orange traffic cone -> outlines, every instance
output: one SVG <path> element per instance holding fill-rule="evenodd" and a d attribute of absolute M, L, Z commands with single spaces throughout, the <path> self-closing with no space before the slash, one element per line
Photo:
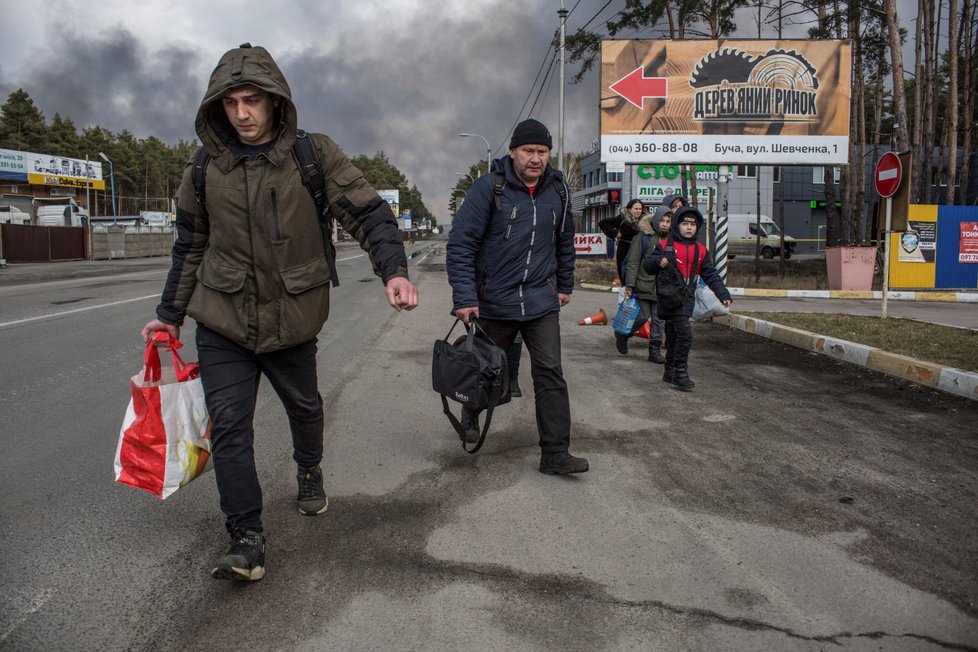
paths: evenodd
<path fill-rule="evenodd" d="M 586 318 L 579 321 L 579 325 L 607 325 L 609 322 L 606 314 L 603 309 L 599 309 L 597 312 Z"/>

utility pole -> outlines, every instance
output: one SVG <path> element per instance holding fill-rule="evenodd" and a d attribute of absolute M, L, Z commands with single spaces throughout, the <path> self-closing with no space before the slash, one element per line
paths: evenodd
<path fill-rule="evenodd" d="M 569 12 L 563 7 L 563 0 L 560 1 L 562 5 L 558 12 L 560 23 L 559 33 L 560 69 L 559 79 L 560 83 L 559 96 L 558 141 L 557 144 L 557 169 L 563 169 L 563 165 L 562 156 L 564 152 L 564 98 L 565 76 L 565 25 L 567 16 Z"/>

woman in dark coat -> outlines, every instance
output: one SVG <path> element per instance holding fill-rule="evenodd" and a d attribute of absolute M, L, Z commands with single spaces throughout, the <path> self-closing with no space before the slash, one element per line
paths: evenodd
<path fill-rule="evenodd" d="M 599 221 L 598 225 L 602 232 L 609 238 L 615 239 L 616 274 L 621 278 L 622 269 L 631 241 L 639 232 L 638 222 L 645 213 L 644 206 L 640 199 L 631 199 L 618 215 L 606 217 Z"/>

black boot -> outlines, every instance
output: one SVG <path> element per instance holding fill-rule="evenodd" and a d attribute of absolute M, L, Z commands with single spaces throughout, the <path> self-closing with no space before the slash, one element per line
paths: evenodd
<path fill-rule="evenodd" d="M 615 332 L 615 337 L 616 349 L 620 354 L 625 355 L 628 353 L 628 336 Z"/>
<path fill-rule="evenodd" d="M 673 385 L 678 389 L 684 391 L 692 391 L 696 384 L 688 377 L 688 369 L 686 365 L 676 365 L 673 376 Z"/>
<path fill-rule="evenodd" d="M 672 384 L 674 380 L 674 366 L 667 361 L 666 360 L 664 368 L 664 372 L 661 380 L 666 383 Z"/>
<path fill-rule="evenodd" d="M 659 364 L 665 364 L 665 359 L 661 352 L 661 344 L 657 343 L 652 343 L 649 348 L 648 360 L 654 363 Z"/>
<path fill-rule="evenodd" d="M 512 398 L 517 398 L 522 397 L 522 392 L 518 380 L 518 376 L 510 377 L 510 394 Z"/>
<path fill-rule="evenodd" d="M 461 438 L 464 443 L 478 443 L 480 435 L 479 413 L 471 411 L 464 406 L 461 411 L 462 415 L 461 423 L 463 430 Z"/>

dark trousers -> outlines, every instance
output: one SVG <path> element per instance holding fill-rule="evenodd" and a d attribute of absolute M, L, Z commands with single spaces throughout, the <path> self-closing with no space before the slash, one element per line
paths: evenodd
<path fill-rule="evenodd" d="M 688 363 L 688 357 L 693 338 L 690 319 L 684 315 L 665 317 L 666 349 L 666 367 L 686 367 Z"/>
<path fill-rule="evenodd" d="M 636 297 L 640 309 L 639 314 L 635 321 L 630 337 L 643 327 L 646 321 L 650 321 L 650 339 L 649 348 L 659 348 L 663 340 L 663 322 L 657 315 L 655 302 L 651 300 Z"/>
<path fill-rule="evenodd" d="M 523 341 L 521 336 L 518 332 L 513 342 L 506 350 L 507 362 L 509 375 L 510 379 L 518 379 Z"/>
<path fill-rule="evenodd" d="M 253 423 L 260 378 L 263 373 L 281 400 L 288 416 L 292 436 L 295 462 L 304 467 L 316 466 L 321 462 L 323 451 L 323 403 L 318 391 L 316 361 L 317 344 L 315 339 L 288 349 L 260 354 L 250 351 L 198 323 L 196 331 L 196 342 L 206 403 L 212 422 L 212 457 L 222 511 L 226 517 L 226 526 L 231 534 L 240 530 L 261 530 L 262 495 L 254 461 L 254 432 Z"/>
<path fill-rule="evenodd" d="M 536 419 L 541 453 L 553 453 L 568 450 L 570 441 L 570 411 L 568 389 L 562 373 L 559 316 L 557 311 L 534 320 L 518 321 L 480 319 L 479 323 L 497 346 L 508 351 L 517 335 L 521 335 L 530 357 L 531 373 L 534 388 Z"/>

